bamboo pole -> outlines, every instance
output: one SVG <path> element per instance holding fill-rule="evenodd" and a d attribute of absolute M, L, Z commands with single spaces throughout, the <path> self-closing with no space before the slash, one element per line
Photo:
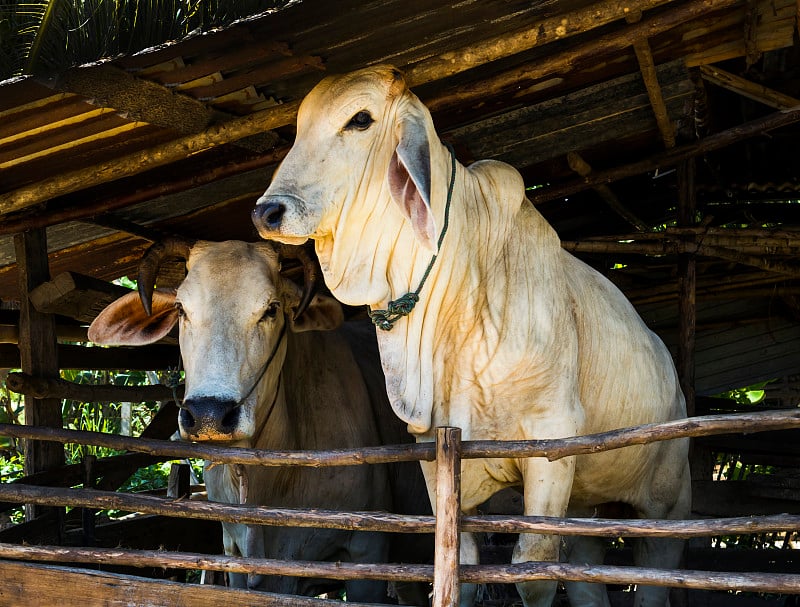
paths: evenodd
<path fill-rule="evenodd" d="M 500 35 L 474 43 L 470 47 L 456 50 L 425 59 L 407 68 L 405 72 L 406 79 L 410 86 L 416 86 L 455 75 L 490 62 L 517 54 L 548 43 L 597 28 L 623 18 L 632 11 L 641 12 L 664 5 L 669 0 L 606 0 L 583 8 L 549 17 L 537 22 L 532 23 L 525 29 Z"/>
<path fill-rule="evenodd" d="M 460 428 L 448 427 L 436 428 L 436 509 L 434 570 L 433 581 L 432 607 L 449 607 L 458 605 L 460 600 L 459 569 L 460 542 L 459 523 L 461 512 L 461 487 Z"/>
<path fill-rule="evenodd" d="M 0 196 L 0 215 L 17 211 L 48 200 L 54 197 L 133 175 L 186 158 L 202 151 L 252 135 L 292 123 L 295 119 L 300 101 L 280 105 L 214 126 L 200 133 L 185 136 L 154 147 L 87 167 L 50 177 Z"/>
<path fill-rule="evenodd" d="M 599 184 L 610 183 L 625 178 L 655 170 L 673 166 L 686 159 L 723 148 L 730 145 L 775 129 L 790 125 L 800 121 L 800 107 L 789 110 L 775 112 L 766 116 L 709 136 L 697 142 L 673 148 L 644 160 L 608 170 L 594 172 L 587 177 L 558 186 L 546 187 L 536 191 L 529 198 L 533 204 L 540 204 L 549 201 L 564 198 Z"/>
<path fill-rule="evenodd" d="M 0 424 L 0 435 L 14 438 L 91 445 L 171 457 L 176 459 L 197 458 L 212 460 L 217 463 L 276 466 L 280 465 L 320 467 L 385 463 L 403 461 L 433 461 L 435 457 L 435 444 L 425 443 L 317 451 L 274 451 L 216 446 L 129 437 L 101 433 L 50 428 L 36 428 L 23 425 Z M 462 442 L 462 459 L 494 457 L 498 458 L 545 457 L 551 461 L 573 455 L 582 455 L 671 439 L 737 433 L 747 433 L 800 428 L 800 410 L 780 410 L 724 415 L 708 415 L 619 429 L 601 433 L 572 437 L 550 439 L 507 441 L 475 440 Z"/>

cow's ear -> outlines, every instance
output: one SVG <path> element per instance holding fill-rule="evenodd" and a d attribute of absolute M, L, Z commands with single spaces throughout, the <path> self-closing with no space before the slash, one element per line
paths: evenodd
<path fill-rule="evenodd" d="M 341 304 L 335 299 L 331 297 L 318 294 L 314 297 L 304 313 L 298 318 L 289 317 L 290 327 L 292 331 L 297 332 L 316 330 L 324 331 L 333 330 L 341 326 L 344 321 L 344 315 Z"/>
<path fill-rule="evenodd" d="M 416 237 L 421 244 L 432 251 L 436 251 L 436 228 L 430 206 L 431 176 L 430 148 L 424 115 L 407 112 L 397 126 L 399 142 L 391 158 L 388 173 L 388 181 L 392 198 L 404 214 L 411 222 Z"/>
<path fill-rule="evenodd" d="M 122 345 L 135 346 L 151 344 L 166 336 L 177 322 L 178 313 L 175 307 L 175 291 L 157 290 L 153 293 L 152 313 L 149 317 L 145 312 L 138 294 L 134 292 L 127 294 L 108 305 L 94 320 L 88 330 L 88 337 L 92 342 L 102 345 Z"/>

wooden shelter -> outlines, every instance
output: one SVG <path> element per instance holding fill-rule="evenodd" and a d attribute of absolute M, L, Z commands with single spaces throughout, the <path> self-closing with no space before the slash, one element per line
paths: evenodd
<path fill-rule="evenodd" d="M 120 290 L 107 282 L 134 273 L 139 257 L 151 242 L 169 233 L 211 240 L 258 239 L 248 214 L 291 144 L 298 102 L 322 76 L 378 63 L 396 64 L 431 111 L 441 136 L 453 145 L 461 163 L 489 157 L 509 162 L 523 174 L 531 200 L 557 230 L 565 246 L 615 281 L 674 353 L 693 414 L 731 410 L 727 403 L 705 397 L 769 380 L 766 403 L 770 408 L 796 408 L 800 402 L 800 7 L 797 0 L 576 0 L 451 2 L 384 0 L 301 0 L 217 30 L 203 32 L 147 50 L 49 74 L 0 81 L 0 368 L 18 368 L 46 380 L 66 368 L 164 368 L 176 361 L 175 343 L 118 355 L 81 347 L 86 325 Z M 732 485 L 712 479 L 714 453 L 734 454 L 742 464 L 766 464 L 791 471 L 800 461 L 797 430 L 697 440 L 695 451 L 696 489 L 694 510 L 701 517 L 800 511 L 797 477 L 782 473 Z M 60 399 L 45 390 L 26 410 L 28 424 L 61 426 Z M 28 454 L 29 474 L 61 465 L 61 446 L 32 442 Z M 180 280 L 183 268 L 174 264 L 160 280 Z M 797 572 L 797 559 L 784 555 L 780 567 Z M 747 568 L 769 567 L 748 554 Z"/>

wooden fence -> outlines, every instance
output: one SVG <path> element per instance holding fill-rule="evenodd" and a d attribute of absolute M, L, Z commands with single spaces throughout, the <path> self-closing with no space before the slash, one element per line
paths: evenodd
<path fill-rule="evenodd" d="M 460 513 L 460 461 L 466 458 L 501 457 L 545 457 L 551 460 L 674 438 L 800 428 L 800 411 L 705 416 L 578 437 L 525 441 L 461 441 L 458 428 L 438 428 L 436 443 L 311 452 L 281 452 L 202 445 L 48 428 L 0 424 L 0 435 L 20 439 L 91 445 L 173 458 L 202 458 L 221 463 L 254 465 L 325 466 L 358 465 L 418 460 L 437 461 L 437 516 L 410 516 L 379 512 L 341 512 L 316 509 L 282 509 L 163 498 L 88 489 L 66 489 L 10 483 L 0 485 L 0 501 L 40 505 L 123 510 L 146 514 L 278 526 L 294 526 L 402 533 L 436 533 L 434 565 L 291 562 L 174 552 L 0 544 L 0 558 L 7 559 L 1 566 L 16 575 L 18 568 L 11 560 L 169 568 L 346 579 L 381 579 L 391 581 L 424 581 L 433 583 L 433 607 L 458 605 L 459 583 L 510 583 L 527 580 L 553 579 L 605 583 L 657 585 L 693 589 L 728 590 L 800 594 L 800 575 L 761 573 L 728 573 L 604 566 L 584 566 L 547 562 L 531 562 L 503 565 L 459 565 L 459 535 L 460 531 L 627 537 L 691 537 L 783 531 L 800 528 L 800 516 L 784 515 L 681 521 L 605 519 L 579 519 L 530 516 L 467 516 Z M 52 567 L 28 565 L 25 576 L 36 570 L 35 580 L 59 579 Z M 263 597 L 264 604 L 310 606 L 308 599 Z M 227 605 L 247 604 L 253 593 L 246 592 L 228 600 Z M 208 605 L 217 600 L 216 589 L 208 591 Z M 81 572 L 93 579 L 105 579 L 99 572 Z M 169 593 L 183 592 L 169 586 Z"/>

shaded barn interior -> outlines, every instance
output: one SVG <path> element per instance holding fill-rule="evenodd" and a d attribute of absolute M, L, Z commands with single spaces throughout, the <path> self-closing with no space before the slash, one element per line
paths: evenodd
<path fill-rule="evenodd" d="M 129 352 L 84 348 L 86 324 L 123 289 L 109 282 L 135 273 L 139 257 L 152 241 L 171 234 L 213 240 L 258 240 L 248 214 L 293 140 L 297 103 L 324 75 L 387 62 L 402 68 L 411 87 L 430 108 L 441 137 L 453 145 L 462 164 L 486 157 L 506 161 L 522 172 L 532 202 L 557 230 L 565 247 L 608 276 L 631 299 L 649 326 L 665 340 L 677 360 L 694 414 L 740 410 L 741 406 L 711 396 L 768 381 L 764 402 L 745 408 L 796 408 L 800 403 L 800 44 L 797 0 L 644 0 L 588 2 L 584 0 L 449 2 L 382 0 L 303 0 L 213 31 L 198 31 L 187 39 L 77 67 L 0 81 L 0 369 L 20 368 L 33 375 L 56 377 L 59 369 L 166 369 L 178 360 L 175 340 Z M 698 518 L 800 511 L 799 444 L 797 431 L 697 439 L 694 452 L 695 484 L 694 512 Z M 800 572 L 788 533 L 779 556 L 753 549 L 711 551 L 708 542 L 693 546 L 689 567 Z M 0 532 L 2 541 L 51 539 L 54 526 Z M 38 401 L 41 425 L 59 425 L 60 404 L 53 398 Z M 167 438 L 174 428 L 175 409 L 167 409 L 150 436 Z M 733 467 L 771 466 L 773 474 L 734 480 Z M 180 282 L 184 267 L 174 262 L 161 273 L 161 285 Z M 30 471 L 51 469 L 58 461 L 44 449 Z M 82 478 L 76 471 L 51 473 L 50 483 Z M 496 508 L 514 510 L 514 495 Z M 108 474 L 103 481 L 112 488 L 119 475 Z M 213 542 L 197 549 L 219 549 Z"/>

